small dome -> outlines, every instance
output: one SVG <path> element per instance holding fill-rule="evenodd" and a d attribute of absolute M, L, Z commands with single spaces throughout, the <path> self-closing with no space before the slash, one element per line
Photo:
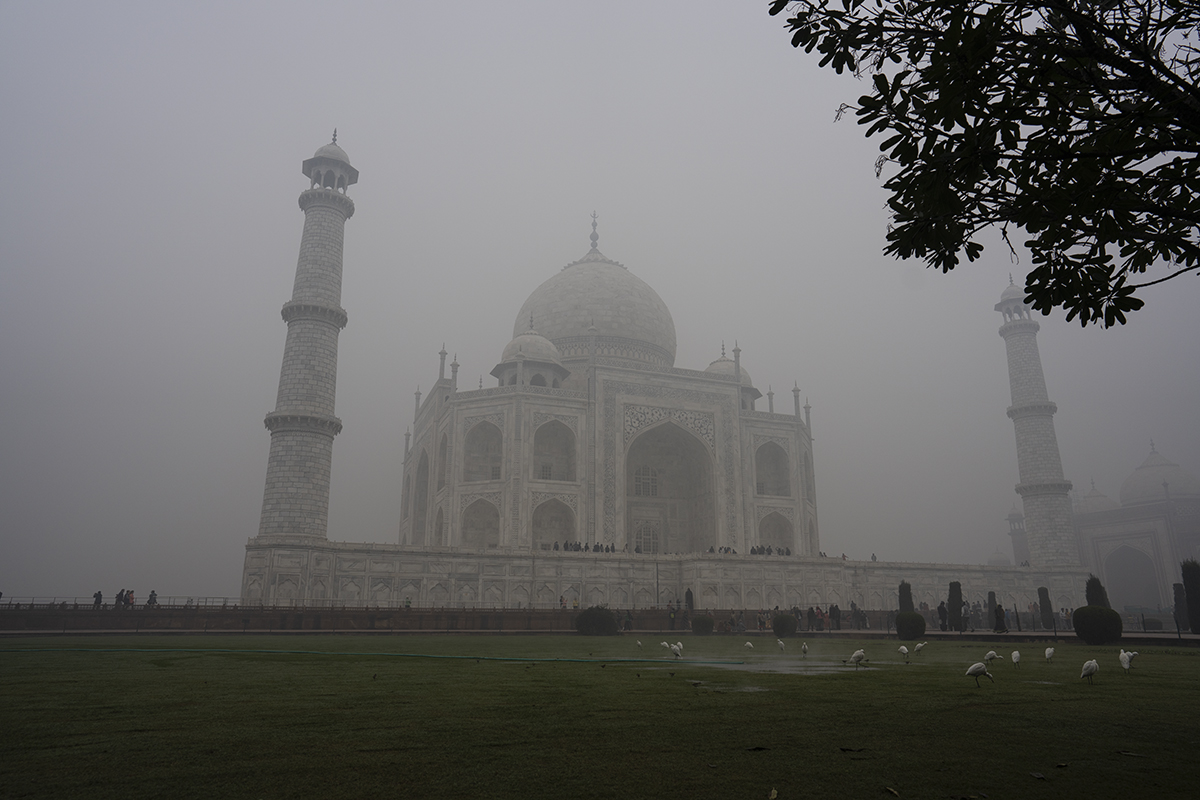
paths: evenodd
<path fill-rule="evenodd" d="M 1200 499 L 1200 482 L 1194 474 L 1167 459 L 1151 447 L 1151 452 L 1144 462 L 1123 482 L 1120 491 L 1121 506 L 1164 501 L 1168 490 L 1172 498 L 1190 497 Z"/>
<path fill-rule="evenodd" d="M 730 376 L 731 377 L 735 375 L 735 362 L 723 355 L 720 358 L 712 362 L 704 371 L 710 373 Z M 754 386 L 749 374 L 744 367 L 741 370 L 741 379 L 743 384 L 749 386 Z"/>
<path fill-rule="evenodd" d="M 1076 510 L 1080 513 L 1092 513 L 1105 511 L 1109 511 L 1119 508 L 1119 504 L 1096 489 L 1093 481 L 1091 491 L 1079 498 Z"/>
<path fill-rule="evenodd" d="M 517 336 L 505 347 L 501 357 L 501 363 L 506 363 L 516 360 L 517 354 L 522 354 L 527 360 L 541 362 L 550 363 L 561 366 L 561 357 L 559 351 L 551 341 L 535 331 L 531 329 Z"/>
<path fill-rule="evenodd" d="M 1006 287 L 1001 296 L 1001 302 L 1008 301 L 1014 299 L 1023 299 L 1025 295 L 1024 288 L 1011 282 L 1008 287 Z"/>
<path fill-rule="evenodd" d="M 313 158 L 327 158 L 339 161 L 350 166 L 350 161 L 345 151 L 335 143 L 330 143 L 322 146 L 315 153 Z"/>

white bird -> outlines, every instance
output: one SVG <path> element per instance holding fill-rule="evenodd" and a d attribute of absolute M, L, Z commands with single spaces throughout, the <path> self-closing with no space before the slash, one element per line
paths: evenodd
<path fill-rule="evenodd" d="M 1133 651 L 1128 651 L 1127 653 L 1129 657 L 1130 663 L 1132 665 L 1133 658 L 1137 656 L 1139 652 Z"/>
<path fill-rule="evenodd" d="M 991 661 L 996 659 L 1003 660 L 1003 657 L 998 655 L 994 650 L 990 650 L 985 656 L 985 661 L 990 665 Z"/>
<path fill-rule="evenodd" d="M 781 639 L 777 639 L 777 643 L 779 648 L 781 652 L 785 651 L 785 644 Z"/>
<path fill-rule="evenodd" d="M 676 658 L 681 658 L 681 647 L 678 645 L 671 645 L 670 649 Z"/>
<path fill-rule="evenodd" d="M 1119 654 L 1119 661 L 1121 666 L 1127 675 L 1130 668 L 1131 662 L 1131 653 L 1127 652 L 1122 649 Z"/>
<path fill-rule="evenodd" d="M 898 648 L 898 652 L 903 655 L 906 663 L 908 663 L 909 649 L 903 645 Z"/>
<path fill-rule="evenodd" d="M 802 652 L 802 657 L 806 657 L 806 655 L 808 651 L 808 647 L 806 643 L 807 642 L 802 642 L 801 650 Z"/>
<path fill-rule="evenodd" d="M 677 646 L 682 652 L 683 646 L 683 645 L 681 641 L 677 641 L 675 644 L 676 648 Z"/>
<path fill-rule="evenodd" d="M 743 647 L 753 649 L 753 645 L 751 642 L 747 641 Z"/>
<path fill-rule="evenodd" d="M 857 669 L 860 663 L 866 661 L 864 649 L 859 649 L 854 652 L 848 660 L 842 663 L 853 663 L 857 671 Z"/>
<path fill-rule="evenodd" d="M 977 662 L 969 667 L 965 674 L 967 676 L 974 677 L 978 687 L 980 686 L 979 681 L 979 676 L 987 676 L 994 684 L 994 679 L 991 674 L 987 671 L 987 666 L 982 662 Z"/>
<path fill-rule="evenodd" d="M 1084 662 L 1081 674 L 1081 679 L 1087 677 L 1090 686 L 1092 683 L 1092 676 L 1098 672 L 1099 670 L 1098 662 L 1094 659 Z"/>
<path fill-rule="evenodd" d="M 636 643 L 639 649 L 643 648 L 642 647 L 642 644 L 639 639 Z"/>
<path fill-rule="evenodd" d="M 1051 663 L 1053 657 L 1055 653 L 1055 648 L 1051 647 L 1047 647 L 1045 651 L 1045 658 L 1047 663 Z"/>
<path fill-rule="evenodd" d="M 670 648 L 670 644 L 665 641 L 661 642 L 660 641 L 660 645 L 669 650 Z"/>
<path fill-rule="evenodd" d="M 1019 668 L 1020 658 L 1021 660 L 1021 655 L 1019 651 L 1014 650 L 1011 654 L 1011 659 L 1015 668 Z"/>
<path fill-rule="evenodd" d="M 919 653 L 927 644 L 927 642 L 921 642 L 916 644 L 913 650 L 914 654 Z"/>

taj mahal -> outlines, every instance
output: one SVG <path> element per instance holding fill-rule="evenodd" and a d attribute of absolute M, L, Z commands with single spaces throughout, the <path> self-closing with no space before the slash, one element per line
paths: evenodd
<path fill-rule="evenodd" d="M 310 186 L 299 195 L 304 221 L 292 298 L 281 309 L 287 329 L 276 407 L 265 419 L 270 445 L 260 527 L 246 548 L 242 587 L 244 604 L 548 608 L 564 603 L 646 608 L 692 598 L 696 608 L 747 609 L 855 603 L 869 609 L 895 608 L 899 581 L 909 581 L 916 601 L 936 605 L 954 580 L 972 602 L 993 590 L 1006 606 L 1027 607 L 1045 586 L 1058 608 L 1081 605 L 1088 571 L 1105 576 L 1107 554 L 1121 548 L 1146 555 L 1132 579 L 1140 600 L 1166 602 L 1181 557 L 1194 555 L 1200 531 L 1159 524 L 1157 537 L 1104 519 L 1110 508 L 1089 494 L 1088 514 L 1078 515 L 1062 470 L 1036 339 L 1037 327 L 1018 287 L 1007 287 L 996 306 L 1007 351 L 1023 513 L 1012 518 L 1014 564 L 962 565 L 846 561 L 822 556 L 811 409 L 796 387 L 777 410 L 774 393 L 757 389 L 736 345 L 708 365 L 676 366 L 676 323 L 654 289 L 600 250 L 595 214 L 587 252 L 548 275 L 514 314 L 513 330 L 495 339 L 494 385 L 460 388 L 456 360 L 447 365 L 444 347 L 436 382 L 416 399 L 410 433 L 406 431 L 394 545 L 330 540 L 327 521 L 332 445 L 343 424 L 334 414 L 338 336 L 349 318 L 341 306 L 343 236 L 355 207 L 347 192 L 360 176 L 335 138 L 301 164 Z M 1200 513 L 1200 483 L 1185 476 L 1176 476 L 1175 502 Z"/>

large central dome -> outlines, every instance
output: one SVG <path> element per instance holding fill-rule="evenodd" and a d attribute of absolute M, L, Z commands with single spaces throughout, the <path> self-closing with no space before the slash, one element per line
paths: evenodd
<path fill-rule="evenodd" d="M 676 336 L 672 318 L 665 304 L 653 289 L 619 263 L 606 258 L 596 247 L 597 235 L 593 230 L 592 249 L 583 258 L 568 265 L 533 291 L 522 307 L 514 324 L 514 338 L 533 327 L 556 346 L 565 362 L 589 357 L 590 327 L 595 326 L 597 355 L 653 365 L 673 366 L 676 352 Z"/>

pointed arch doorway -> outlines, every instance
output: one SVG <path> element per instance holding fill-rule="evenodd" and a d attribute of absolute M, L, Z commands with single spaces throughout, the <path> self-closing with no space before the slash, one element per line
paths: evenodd
<path fill-rule="evenodd" d="M 639 548 L 644 553 L 682 553 L 703 552 L 716 545 L 714 472 L 712 456 L 700 440 L 674 423 L 666 422 L 642 432 L 630 445 L 625 458 L 626 540 L 631 553 Z"/>

